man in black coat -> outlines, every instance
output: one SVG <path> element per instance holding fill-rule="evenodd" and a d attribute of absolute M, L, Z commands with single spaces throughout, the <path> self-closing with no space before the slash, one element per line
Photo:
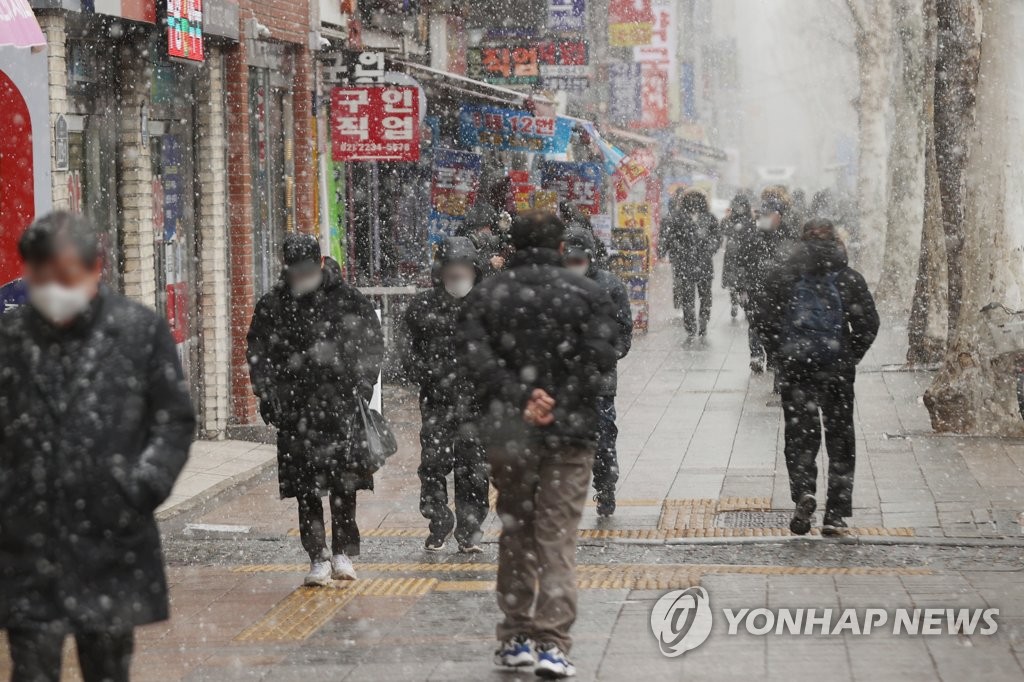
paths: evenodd
<path fill-rule="evenodd" d="M 789 527 L 795 534 L 807 534 L 815 507 L 816 463 L 823 425 L 829 463 L 827 499 L 822 530 L 823 535 L 839 535 L 846 529 L 845 517 L 851 517 L 855 459 L 855 438 L 853 418 L 856 367 L 875 340 L 879 327 L 879 318 L 872 297 L 862 275 L 848 266 L 846 252 L 831 221 L 816 218 L 804 226 L 802 240 L 789 260 L 769 277 L 757 314 L 757 325 L 768 352 L 778 360 L 781 396 L 785 419 L 785 457 L 796 511 Z"/>
<path fill-rule="evenodd" d="M 755 373 L 763 373 L 765 365 L 765 354 L 759 335 L 752 321 L 756 314 L 756 303 L 763 292 L 766 278 L 773 265 L 778 241 L 772 233 L 758 228 L 754 219 L 749 197 L 741 193 L 735 196 L 731 203 L 729 215 L 722 221 L 721 228 L 726 240 L 723 273 L 723 286 L 733 291 L 742 305 L 747 319 L 751 370 Z"/>
<path fill-rule="evenodd" d="M 460 371 L 455 345 L 458 321 L 467 296 L 482 277 L 478 254 L 471 241 L 464 237 L 450 237 L 440 247 L 435 268 L 434 286 L 411 299 L 403 318 L 402 363 L 407 377 L 420 386 L 421 432 L 421 462 L 418 472 L 421 484 L 420 511 L 429 521 L 430 534 L 425 543 L 425 550 L 437 552 L 443 549 L 448 536 L 454 531 L 460 552 L 479 553 L 480 527 L 488 510 L 488 469 L 482 447 L 466 424 L 476 416 L 472 401 L 468 399 L 471 390 Z M 448 506 L 446 476 L 454 471 L 455 517 Z"/>
<path fill-rule="evenodd" d="M 576 616 L 575 549 L 577 529 L 588 491 L 598 425 L 597 400 L 605 374 L 616 366 L 616 324 L 609 314 L 613 304 L 597 283 L 562 266 L 564 225 L 556 215 L 533 209 L 518 216 L 510 232 L 516 251 L 507 270 L 487 279 L 474 289 L 464 306 L 459 351 L 483 413 L 477 423 L 491 464 L 492 480 L 499 493 L 497 511 L 502 520 L 497 579 L 498 602 L 506 617 L 496 630 L 501 645 L 494 658 L 499 666 L 514 667 L 536 665 L 537 674 L 562 677 L 575 673 L 566 655 L 571 644 L 569 630 Z"/>
<path fill-rule="evenodd" d="M 87 681 L 128 681 L 134 627 L 168 618 L 168 600 L 163 558 L 154 511 L 166 498 L 186 461 L 196 421 L 173 340 L 166 322 L 152 310 L 106 289 L 101 283 L 102 261 L 94 229 L 82 218 L 61 212 L 44 216 L 26 230 L 19 242 L 30 302 L 0 317 L 0 628 L 8 629 L 14 680 L 59 680 L 63 639 L 68 633 L 75 635 L 83 677 Z"/>
<path fill-rule="evenodd" d="M 318 241 L 311 235 L 289 234 L 283 244 L 284 267 L 280 280 L 256 304 L 247 339 L 251 383 L 265 421 L 277 428 L 279 490 L 282 498 L 298 498 L 300 537 L 312 563 L 305 584 L 326 585 L 333 579 L 353 580 L 356 576 L 350 558 L 359 554 L 360 535 L 356 522 L 356 491 L 373 488 L 373 478 L 359 443 L 352 439 L 359 399 L 370 400 L 380 371 L 384 345 L 380 325 L 370 300 L 344 281 L 338 263 L 322 256 Z M 322 496 L 330 497 L 332 520 L 331 551 L 326 546 Z"/>
<path fill-rule="evenodd" d="M 595 241 L 591 232 L 581 227 L 570 227 L 567 232 L 564 262 L 568 270 L 586 276 L 596 282 L 608 295 L 613 306 L 609 313 L 617 322 L 617 335 L 615 341 L 617 359 L 622 360 L 631 348 L 633 326 L 632 313 L 627 289 L 620 279 L 609 271 L 599 267 L 596 260 Z M 619 471 L 616 449 L 618 430 L 616 424 L 615 397 L 617 392 L 617 369 L 605 373 L 598 392 L 597 407 L 599 422 L 597 442 L 593 472 L 593 485 L 597 493 L 595 497 L 598 515 L 607 517 L 613 515 L 616 507 L 615 492 Z"/>
<path fill-rule="evenodd" d="M 692 188 L 677 194 L 672 203 L 669 214 L 664 224 L 660 250 L 671 258 L 673 273 L 673 296 L 675 308 L 682 308 L 685 329 L 691 338 L 695 333 L 704 338 L 711 312 L 712 300 L 712 285 L 714 274 L 713 258 L 721 245 L 721 236 L 718 222 L 710 212 L 706 195 L 698 189 Z M 700 311 L 698 316 L 696 312 L 696 298 L 699 298 Z"/>

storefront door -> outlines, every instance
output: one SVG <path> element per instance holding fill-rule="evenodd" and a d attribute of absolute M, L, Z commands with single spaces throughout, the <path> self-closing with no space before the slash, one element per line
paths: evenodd
<path fill-rule="evenodd" d="M 117 130 L 116 119 L 111 114 L 92 114 L 73 118 L 69 121 L 67 186 L 70 210 L 84 214 L 96 226 L 101 240 L 104 257 L 104 280 L 115 292 L 121 289 L 122 264 L 117 211 Z M 101 105 L 95 105 L 98 111 L 105 110 Z"/>

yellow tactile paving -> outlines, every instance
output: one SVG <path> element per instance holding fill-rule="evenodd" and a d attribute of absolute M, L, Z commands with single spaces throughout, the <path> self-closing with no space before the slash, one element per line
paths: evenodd
<path fill-rule="evenodd" d="M 236 641 L 246 642 L 257 641 L 298 641 L 307 638 L 326 623 L 356 596 L 401 596 L 420 597 L 434 590 L 438 582 L 435 578 L 374 578 L 352 582 L 339 581 L 326 588 L 304 586 L 297 589 L 278 603 L 259 620 L 236 636 Z"/>

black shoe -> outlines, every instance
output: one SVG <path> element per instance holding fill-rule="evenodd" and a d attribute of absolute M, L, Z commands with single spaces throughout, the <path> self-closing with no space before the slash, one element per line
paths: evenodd
<path fill-rule="evenodd" d="M 759 358 L 751 358 L 750 363 L 750 368 L 752 373 L 756 374 L 760 374 L 764 372 L 764 367 L 763 360 Z"/>
<path fill-rule="evenodd" d="M 616 509 L 615 490 L 604 490 L 597 492 L 593 499 L 597 504 L 597 514 L 601 517 L 609 517 L 613 515 Z"/>
<path fill-rule="evenodd" d="M 848 526 L 843 517 L 837 514 L 826 512 L 823 522 L 821 533 L 824 536 L 835 537 L 845 535 L 848 530 Z"/>
<path fill-rule="evenodd" d="M 737 318 L 738 314 L 738 307 L 736 304 L 732 304 L 730 311 L 730 314 L 733 319 Z"/>
<path fill-rule="evenodd" d="M 790 523 L 789 527 L 792 533 L 796 535 L 805 535 L 811 530 L 811 519 L 816 507 L 816 500 L 813 494 L 804 494 L 797 503 L 795 511 Z"/>

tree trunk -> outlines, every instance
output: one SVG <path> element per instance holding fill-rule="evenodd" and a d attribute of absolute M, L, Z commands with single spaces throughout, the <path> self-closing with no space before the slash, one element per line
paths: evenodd
<path fill-rule="evenodd" d="M 935 60 L 928 55 L 932 47 L 926 27 L 925 0 L 894 0 L 895 47 L 897 52 L 897 66 L 892 95 L 894 125 L 888 160 L 888 182 L 887 220 L 882 272 L 876 294 L 880 307 L 900 320 L 908 318 L 913 297 L 921 243 L 925 201 L 926 101 L 934 76 L 934 67 L 929 76 L 928 67 Z"/>
<path fill-rule="evenodd" d="M 1024 63 L 1017 48 L 1024 33 L 1024 3 L 984 0 L 980 16 L 984 24 L 977 95 L 977 120 L 966 168 L 966 208 L 961 255 L 963 267 L 962 293 L 955 333 L 936 380 L 926 393 L 925 400 L 935 430 L 977 434 L 1024 436 L 1024 425 L 1017 402 L 1015 387 L 1016 365 L 1013 355 L 995 355 L 981 308 L 994 301 L 1018 310 L 1024 301 L 1024 268 L 1019 257 L 1024 247 L 1024 175 L 1019 171 L 1024 165 Z"/>
<path fill-rule="evenodd" d="M 979 0 L 936 0 L 938 39 L 935 88 L 935 113 L 934 117 L 936 156 L 943 223 L 946 241 L 948 288 L 948 338 L 953 339 L 958 319 L 964 284 L 963 271 L 965 180 L 964 176 L 975 113 L 975 92 L 978 80 L 980 40 L 980 13 Z"/>
<path fill-rule="evenodd" d="M 930 365 L 940 361 L 946 346 L 948 313 L 946 259 L 934 135 L 934 88 L 937 30 L 934 0 L 924 0 L 925 28 L 925 66 L 926 79 L 923 114 L 925 141 L 925 169 L 923 207 L 923 227 L 908 328 L 908 343 L 907 362 L 912 365 Z"/>
<path fill-rule="evenodd" d="M 875 0 L 870 3 L 862 3 L 856 23 L 855 43 L 859 64 L 859 93 L 857 105 L 859 136 L 858 175 L 857 187 L 859 220 L 852 251 L 855 262 L 871 286 L 877 284 L 880 274 L 886 226 L 886 211 L 888 142 L 886 128 L 886 109 L 889 94 L 892 10 L 889 0 Z M 852 9 L 856 4 L 855 0 L 850 0 Z"/>

